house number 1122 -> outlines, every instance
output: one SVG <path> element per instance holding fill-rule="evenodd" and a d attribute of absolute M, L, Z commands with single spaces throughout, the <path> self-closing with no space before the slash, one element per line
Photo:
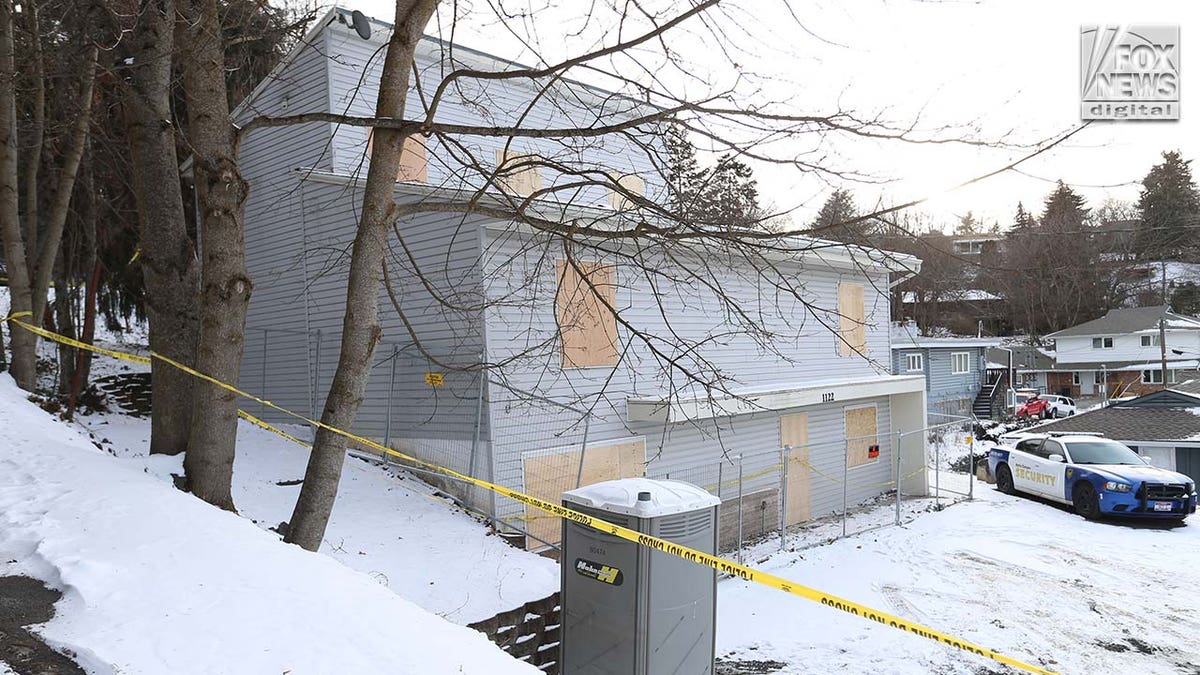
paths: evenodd
<path fill-rule="evenodd" d="M 822 393 L 822 402 L 824 403 L 833 402 L 835 399 L 834 392 Z"/>

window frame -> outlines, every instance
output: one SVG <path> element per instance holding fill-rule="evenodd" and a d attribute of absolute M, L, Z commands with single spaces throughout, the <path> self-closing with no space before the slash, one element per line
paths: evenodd
<path fill-rule="evenodd" d="M 1092 337 L 1092 349 L 1114 349 L 1114 338 L 1111 336 Z"/>
<path fill-rule="evenodd" d="M 1081 380 L 1080 371 L 1072 371 L 1072 385 L 1077 386 L 1081 386 Z"/>
<path fill-rule="evenodd" d="M 1160 337 L 1158 334 L 1141 335 L 1141 347 L 1156 347 L 1161 346 Z"/>
<path fill-rule="evenodd" d="M 971 370 L 970 366 L 971 362 L 971 356 L 970 352 L 951 352 L 951 375 L 963 375 L 970 374 Z M 961 356 L 965 368 L 961 370 L 958 369 L 958 362 Z"/>
<path fill-rule="evenodd" d="M 904 353 L 906 361 L 905 363 L 906 367 L 905 372 L 924 372 L 924 354 L 918 352 Z M 916 368 L 913 367 L 913 359 L 916 359 Z"/>
<path fill-rule="evenodd" d="M 1162 377 L 1162 373 L 1161 369 L 1154 369 L 1150 370 L 1141 370 L 1143 384 L 1164 384 Z M 1158 378 L 1156 382 L 1155 378 L 1156 373 Z"/>

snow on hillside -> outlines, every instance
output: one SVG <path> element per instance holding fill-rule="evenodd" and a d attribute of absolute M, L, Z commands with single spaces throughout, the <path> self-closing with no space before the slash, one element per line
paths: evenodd
<path fill-rule="evenodd" d="M 216 510 L 150 475 L 138 460 L 117 460 L 97 450 L 85 435 L 57 421 L 27 401 L 7 375 L 0 376 L 0 574 L 28 574 L 64 591 L 55 618 L 37 630 L 51 645 L 74 652 L 90 673 L 413 673 L 535 673 L 537 669 L 510 659 L 480 634 L 435 617 L 369 577 L 331 559 L 280 543 L 277 537 L 237 515 Z"/>
<path fill-rule="evenodd" d="M 557 591 L 560 569 L 555 561 L 514 548 L 499 537 L 490 535 L 482 523 L 440 498 L 432 487 L 402 471 L 347 457 L 337 499 L 321 552 L 374 578 L 380 584 L 433 613 L 460 624 L 475 622 Z M 266 530 L 290 519 L 304 477 L 308 450 L 243 421 L 239 426 L 238 451 L 235 461 L 233 498 L 240 513 Z M 170 482 L 170 473 L 182 473 L 180 458 L 148 457 L 149 420 L 116 413 L 81 417 L 79 422 L 115 454 Z M 304 439 L 310 435 L 306 427 L 289 426 L 286 431 Z"/>

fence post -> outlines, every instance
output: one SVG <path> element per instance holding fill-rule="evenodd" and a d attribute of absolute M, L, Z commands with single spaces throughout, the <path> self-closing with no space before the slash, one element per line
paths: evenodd
<path fill-rule="evenodd" d="M 314 377 L 312 405 L 312 420 L 318 420 L 318 407 L 317 403 L 321 400 L 320 392 L 321 384 L 321 375 L 320 371 L 321 363 L 322 337 L 322 333 L 321 329 L 316 329 L 316 347 L 314 359 Z"/>
<path fill-rule="evenodd" d="M 268 350 L 269 342 L 267 329 L 263 329 L 263 345 L 262 356 L 261 379 L 261 386 L 259 390 L 258 395 L 264 399 L 269 400 L 267 393 L 267 372 Z M 264 417 L 265 417 L 267 408 L 265 403 L 260 405 Z"/>
<path fill-rule="evenodd" d="M 581 487 L 582 475 L 586 453 L 588 437 L 590 426 L 590 412 L 584 412 L 584 427 L 581 445 L 580 458 L 577 473 L 575 488 Z"/>
<path fill-rule="evenodd" d="M 479 387 L 477 398 L 476 418 L 473 433 L 472 448 L 469 463 L 468 475 L 472 477 L 476 477 L 477 458 L 481 436 L 482 414 L 485 388 L 487 379 L 486 374 L 486 368 L 484 363 L 485 353 L 480 353 L 480 362 Z"/>
<path fill-rule="evenodd" d="M 973 424 L 968 436 L 968 448 L 970 460 L 969 467 L 969 479 L 968 500 L 973 500 L 973 492 L 976 467 L 976 461 L 973 447 L 974 433 Z"/>
<path fill-rule="evenodd" d="M 940 507 L 940 449 L 942 443 L 940 439 L 935 444 L 935 505 Z"/>
<path fill-rule="evenodd" d="M 903 479 L 902 468 L 902 454 L 901 449 L 902 431 L 898 428 L 895 432 L 894 451 L 896 459 L 895 465 L 896 487 L 895 524 L 900 526 L 901 518 L 901 503 L 902 497 L 901 484 Z"/>
<path fill-rule="evenodd" d="M 390 434 L 391 430 L 393 401 L 396 364 L 398 357 L 398 347 L 394 345 L 391 356 L 389 383 L 389 390 L 387 398 L 387 407 L 385 417 L 385 430 L 384 445 L 390 448 Z M 385 452 L 383 458 L 385 465 L 390 464 L 390 458 L 389 454 Z"/>
<path fill-rule="evenodd" d="M 736 455 L 738 462 L 738 525 L 737 532 L 738 546 L 737 559 L 739 564 L 743 564 L 743 516 L 744 510 L 743 491 L 744 487 L 743 482 L 743 454 Z"/>
<path fill-rule="evenodd" d="M 847 506 L 848 502 L 848 439 L 843 442 L 843 477 L 842 481 L 843 485 L 842 504 L 842 536 L 845 537 L 847 533 L 847 526 L 848 510 Z"/>
<path fill-rule="evenodd" d="M 785 445 L 783 449 L 780 495 L 781 495 L 779 519 L 780 529 L 780 550 L 784 549 L 786 545 L 787 511 L 788 506 L 787 497 L 790 457 L 791 450 L 790 445 Z"/>

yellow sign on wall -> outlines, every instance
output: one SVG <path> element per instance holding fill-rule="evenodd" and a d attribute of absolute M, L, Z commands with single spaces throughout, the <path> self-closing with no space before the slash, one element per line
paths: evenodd
<path fill-rule="evenodd" d="M 444 374 L 440 373 L 427 372 L 425 375 L 425 382 L 428 386 L 435 387 L 442 387 L 444 384 Z"/>

